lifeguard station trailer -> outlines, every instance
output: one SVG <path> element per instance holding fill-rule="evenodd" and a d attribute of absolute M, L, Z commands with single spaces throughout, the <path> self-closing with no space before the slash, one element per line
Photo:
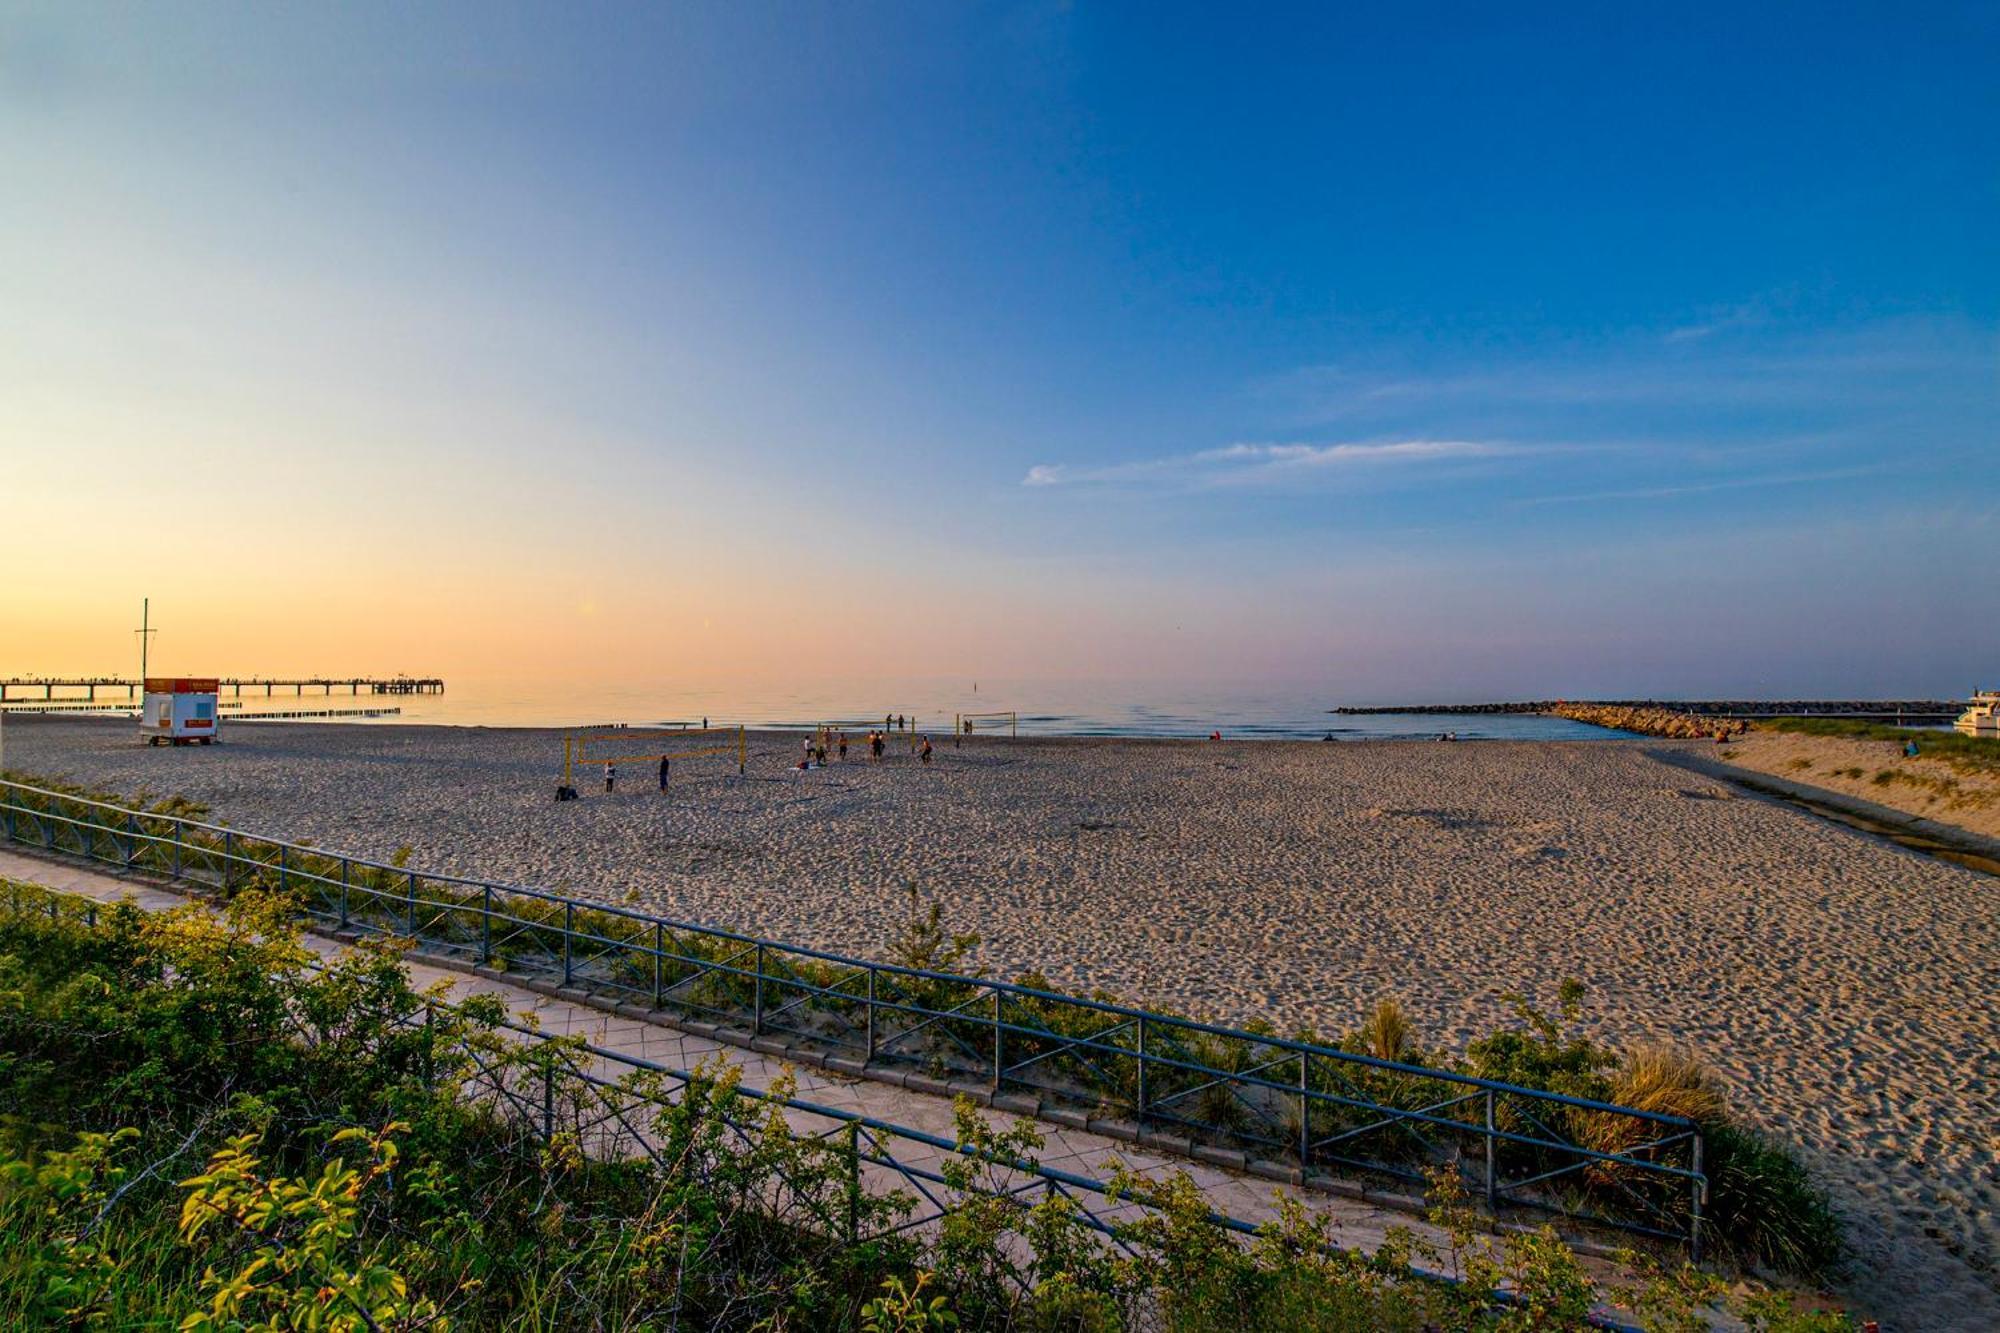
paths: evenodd
<path fill-rule="evenodd" d="M 219 729 L 219 681 L 214 678 L 147 678 L 145 682 L 140 732 L 150 745 L 198 743 L 204 745 L 212 744 Z"/>

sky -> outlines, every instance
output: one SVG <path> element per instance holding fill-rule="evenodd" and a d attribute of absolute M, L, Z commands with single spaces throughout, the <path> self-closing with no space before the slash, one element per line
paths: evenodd
<path fill-rule="evenodd" d="M 677 679 L 994 676 L 1298 686 L 1342 703 L 1530 696 L 1950 696 L 2000 681 L 2000 490 L 2000 5 L 368 5 L 0 4 L 0 672 L 131 672 L 140 597 L 152 597 L 158 670 Z"/>

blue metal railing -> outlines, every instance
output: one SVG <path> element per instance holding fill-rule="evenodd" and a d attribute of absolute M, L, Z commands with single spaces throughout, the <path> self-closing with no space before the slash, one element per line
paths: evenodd
<path fill-rule="evenodd" d="M 292 895 L 319 929 L 406 938 L 419 955 L 535 978 L 735 1042 L 814 1053 L 830 1067 L 937 1092 L 964 1091 L 996 1104 L 1284 1179 L 1323 1180 L 1338 1172 L 1416 1181 L 1437 1164 L 1456 1164 L 1490 1208 L 1520 1207 L 1685 1243 L 1698 1259 L 1707 1189 L 1699 1125 L 1671 1116 L 1025 986 L 864 960 L 490 881 L 418 871 L 202 822 L 0 780 L 0 837 L 227 894 L 254 884 Z"/>
<path fill-rule="evenodd" d="M 858 1230 L 850 1212 L 844 1236 L 854 1244 L 936 1222 L 952 1210 L 957 1190 L 1007 1201 L 1024 1214 L 1050 1195 L 1069 1200 L 1077 1223 L 1109 1243 L 1123 1247 L 1133 1214 L 1156 1210 L 1143 1181 L 1137 1190 L 896 1123 L 738 1082 L 733 1093 L 751 1107 L 783 1111 L 791 1137 L 824 1145 L 845 1160 L 851 1189 L 884 1193 L 906 1184 L 911 1215 L 892 1220 L 878 1234 Z M 692 1087 L 714 1079 L 698 1070 L 684 1070 L 491 1016 L 471 1017 L 460 1007 L 426 996 L 422 1016 L 403 1014 L 396 1022 L 435 1033 L 439 1016 L 463 1018 L 446 1053 L 464 1061 L 459 1085 L 468 1097 L 483 1100 L 545 1142 L 579 1129 L 588 1116 L 595 1155 L 659 1158 L 646 1114 L 671 1106 Z M 93 929 L 99 922 L 97 902 L 55 890 L 31 889 L 54 919 L 67 912 Z M 483 1058 L 472 1032 L 498 1032 L 535 1057 L 525 1062 Z M 1205 1222 L 1235 1237 L 1259 1235 L 1260 1225 L 1211 1208 Z M 936 1163 L 954 1157 L 997 1169 L 999 1180 L 972 1174 L 952 1179 Z M 1640 1333 L 1601 1305 L 1589 1315 L 1590 1326 L 1612 1333 Z M 726 1116 L 725 1123 L 744 1142 L 762 1133 L 763 1125 L 754 1115 Z M 0 886 L 0 910 L 35 912 L 12 886 Z M 1410 1265 L 1408 1274 L 1421 1281 L 1457 1285 L 1462 1279 Z M 1502 1307 L 1520 1303 L 1515 1293 L 1495 1289 L 1491 1298 Z M 800 1127 L 791 1114 L 825 1122 L 825 1128 Z M 573 1102 L 575 1114 L 558 1125 L 557 1107 Z M 532 1090 L 509 1085 L 510 1074 L 540 1085 Z M 881 1170 L 874 1182 L 863 1182 L 863 1165 Z M 1028 1290 L 1018 1254 L 1015 1280 Z M 427 1062 L 436 1078 L 434 1050 Z"/>

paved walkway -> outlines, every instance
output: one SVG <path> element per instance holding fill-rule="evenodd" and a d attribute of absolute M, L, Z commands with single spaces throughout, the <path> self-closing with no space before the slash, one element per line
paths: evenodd
<path fill-rule="evenodd" d="M 951 1139 L 955 1134 L 953 1102 L 947 1098 L 800 1065 L 648 1021 L 626 1017 L 508 983 L 407 958 L 404 963 L 418 989 L 442 984 L 448 1003 L 476 995 L 494 995 L 543 1032 L 580 1038 L 595 1047 L 682 1071 L 719 1059 L 740 1068 L 744 1087 L 766 1090 L 788 1072 L 795 1077 L 797 1099 Z M 1405 1228 L 1442 1246 L 1444 1234 L 1412 1214 L 1317 1190 L 1303 1191 L 1200 1162 L 1146 1150 L 1087 1130 L 1039 1121 L 1045 1145 L 1038 1159 L 1043 1166 L 1095 1180 L 1109 1179 L 1114 1161 L 1143 1172 L 1184 1171 L 1201 1186 L 1215 1211 L 1255 1226 L 1275 1218 L 1280 1197 L 1300 1198 L 1314 1214 L 1331 1218 L 1338 1244 L 1372 1252 L 1393 1227 Z M 140 878 L 0 847 L 0 876 L 111 904 L 128 898 L 144 910 L 167 910 L 195 900 Z M 906 1139 L 897 1145 L 898 1159 L 933 1170 L 947 1153 Z M 348 947 L 337 940 L 308 932 L 302 941 L 319 956 L 332 957 Z M 1129 1202 L 1110 1209 L 1098 1202 L 1089 1210 L 1105 1221 L 1130 1219 L 1139 1210 Z M 833 1122 L 796 1111 L 787 1115 L 798 1132 L 820 1132 Z M 1619 1276 L 1619 1269 L 1604 1260 L 1583 1260 L 1602 1287 Z M 1013 1122 L 1014 1116 L 983 1107 L 980 1113 L 996 1126 Z M 898 1183 L 893 1172 L 868 1173 L 889 1187 Z M 615 1078 L 617 1067 L 605 1062 L 601 1071 Z"/>

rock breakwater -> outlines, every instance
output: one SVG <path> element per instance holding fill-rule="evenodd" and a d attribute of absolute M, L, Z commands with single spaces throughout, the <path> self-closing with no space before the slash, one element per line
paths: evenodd
<path fill-rule="evenodd" d="M 1700 715 L 1656 705 L 1581 703 L 1555 703 L 1547 706 L 1541 711 L 1571 720 L 1658 737 L 1684 739 L 1706 739 L 1719 735 L 1741 735 L 1750 729 L 1744 720 Z"/>

